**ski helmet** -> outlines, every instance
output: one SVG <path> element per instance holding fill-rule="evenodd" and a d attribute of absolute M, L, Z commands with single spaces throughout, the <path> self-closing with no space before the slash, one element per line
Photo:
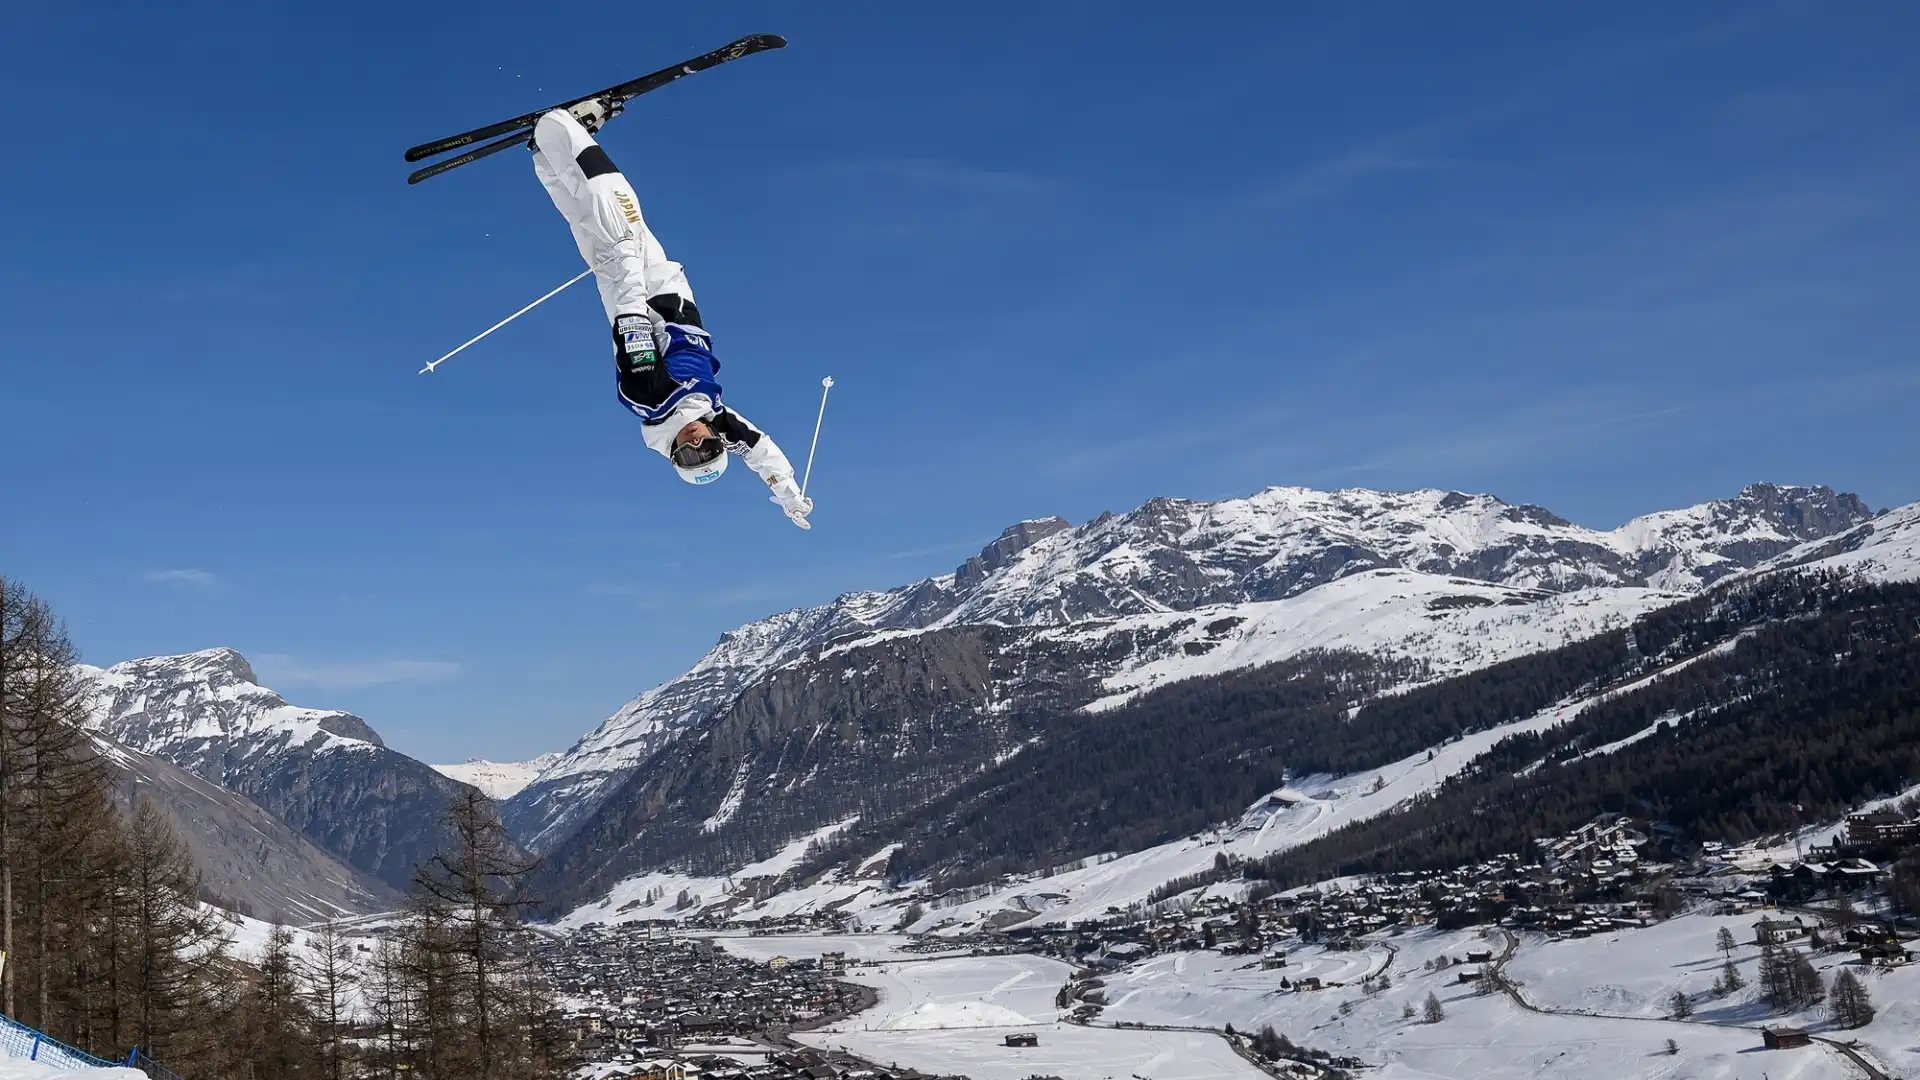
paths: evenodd
<path fill-rule="evenodd" d="M 670 460 L 681 479 L 691 484 L 702 485 L 714 482 L 725 472 L 729 456 L 723 439 L 710 431 L 708 435 L 699 440 L 674 446 L 670 454 Z"/>

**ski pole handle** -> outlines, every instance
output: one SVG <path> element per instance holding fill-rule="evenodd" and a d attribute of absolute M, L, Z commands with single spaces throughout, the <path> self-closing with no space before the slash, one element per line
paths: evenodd
<path fill-rule="evenodd" d="M 809 481 L 824 415 L 828 394 L 834 384 L 831 376 L 825 376 L 822 381 L 822 397 L 816 422 L 816 426 L 809 452 L 806 469 L 800 489 L 803 499 Z"/>

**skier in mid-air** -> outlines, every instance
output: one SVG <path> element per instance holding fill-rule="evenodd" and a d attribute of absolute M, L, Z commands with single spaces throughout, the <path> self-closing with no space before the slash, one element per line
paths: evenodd
<path fill-rule="evenodd" d="M 667 457 L 680 477 L 691 484 L 708 485 L 725 473 L 729 454 L 737 454 L 772 490 L 772 499 L 799 528 L 807 529 L 812 504 L 796 486 L 793 467 L 776 442 L 723 403 L 716 377 L 719 365 L 681 264 L 670 260 L 642 217 L 637 194 L 591 134 L 607 119 L 607 108 L 595 99 L 542 115 L 533 129 L 534 172 L 568 223 L 581 254 L 592 269 L 612 328 L 617 389 L 621 401 L 640 418 L 643 439 L 650 448 Z"/>

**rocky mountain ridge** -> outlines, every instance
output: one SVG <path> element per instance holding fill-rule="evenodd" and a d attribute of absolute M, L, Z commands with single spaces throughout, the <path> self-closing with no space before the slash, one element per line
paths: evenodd
<path fill-rule="evenodd" d="M 731 630 L 688 672 L 640 695 L 551 763 L 504 807 L 503 819 L 534 850 L 552 850 L 597 809 L 635 767 L 679 733 L 726 710 L 747 686 L 840 637 L 885 630 L 921 630 L 977 624 L 1056 627 L 1290 598 L 1365 571 L 1395 569 L 1553 594 L 1600 588 L 1691 592 L 1803 544 L 1858 526 L 1872 516 L 1860 499 L 1825 488 L 1754 484 L 1734 498 L 1645 515 L 1607 532 L 1575 526 L 1542 507 L 1509 505 L 1492 496 L 1430 490 L 1407 492 L 1272 487 L 1248 498 L 1211 503 L 1157 498 L 1124 515 L 1106 514 L 1076 528 L 1058 517 L 1020 522 L 951 573 L 883 591 L 846 594 L 825 605 L 781 613 Z"/>

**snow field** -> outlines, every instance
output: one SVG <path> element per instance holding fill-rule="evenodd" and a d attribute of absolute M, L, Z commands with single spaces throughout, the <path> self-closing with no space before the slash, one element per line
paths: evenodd
<path fill-rule="evenodd" d="M 1241 966 L 1251 959 L 1194 953 L 1183 966 L 1177 957 L 1159 957 L 1107 978 L 1109 1005 L 1102 1018 L 1109 1021 L 1216 1026 L 1232 1023 L 1237 1030 L 1255 1030 L 1266 1023 L 1303 1045 L 1384 1065 L 1370 1076 L 1414 1080 L 1471 1077 L 1477 1080 L 1600 1080 L 1680 1080 L 1838 1080 L 1859 1075 L 1830 1048 L 1817 1045 L 1800 1050 L 1763 1052 L 1757 1032 L 1667 1021 L 1533 1014 L 1501 994 L 1478 996 L 1471 985 L 1458 983 L 1459 966 L 1429 972 L 1425 963 L 1442 954 L 1460 961 L 1469 950 L 1501 952 L 1502 939 L 1471 932 L 1418 931 L 1370 941 L 1366 953 L 1395 949 L 1389 990 L 1369 996 L 1356 984 L 1318 991 L 1280 992 L 1279 980 L 1309 973 L 1306 964 L 1324 958 L 1317 949 L 1296 950 L 1289 968 L 1265 972 Z M 1441 1000 L 1446 1019 L 1431 1025 L 1402 1015 L 1407 1005 L 1419 1012 L 1429 992 Z M 1663 1043 L 1671 1037 L 1680 1047 L 1679 1055 L 1667 1056 Z M 1634 950 L 1635 955 L 1658 956 L 1657 946 Z"/>
<path fill-rule="evenodd" d="M 794 1036 L 811 1045 L 844 1049 L 882 1063 L 897 1063 L 937 1074 L 959 1072 L 979 1080 L 1022 1080 L 1035 1075 L 1057 1075 L 1066 1080 L 1094 1080 L 1146 1076 L 1159 1080 L 1260 1080 L 1265 1075 L 1236 1055 L 1221 1037 L 1203 1032 L 1170 1032 L 1084 1028 L 1059 1022 L 1053 999 L 1073 968 L 1051 958 L 1019 955 L 903 962 L 850 970 L 848 980 L 877 988 L 880 1002 L 871 1010 L 823 1030 Z M 1014 1032 L 1035 1032 L 1041 1044 L 1035 1048 L 1007 1048 L 1003 1038 Z M 852 952 L 856 938 L 823 938 Z M 776 938 L 723 940 L 730 949 L 741 941 L 773 942 Z"/>
<path fill-rule="evenodd" d="M 1891 1075 L 1920 1075 L 1920 1050 L 1913 1033 L 1920 1028 L 1920 966 L 1889 970 L 1860 967 L 1853 952 L 1808 954 L 1828 987 L 1840 970 L 1850 970 L 1863 981 L 1878 1011 L 1874 1021 L 1862 1029 L 1835 1032 L 1820 1005 L 1793 1016 L 1776 1015 L 1757 999 L 1758 955 L 1752 925 L 1762 914 L 1781 918 L 1791 913 L 1758 911 L 1738 916 L 1685 915 L 1648 928 L 1581 939 L 1547 941 L 1530 935 L 1506 970 L 1530 1003 L 1555 1009 L 1644 1017 L 1664 1017 L 1675 989 L 1693 995 L 1697 1021 L 1741 1026 L 1784 1025 L 1801 1027 L 1844 1040 L 1860 1040 L 1863 1053 L 1882 1062 Z M 1707 994 L 1725 959 L 1714 945 L 1719 928 L 1730 929 L 1738 945 L 1731 955 L 1748 986 L 1728 999 L 1712 1000 Z"/>

